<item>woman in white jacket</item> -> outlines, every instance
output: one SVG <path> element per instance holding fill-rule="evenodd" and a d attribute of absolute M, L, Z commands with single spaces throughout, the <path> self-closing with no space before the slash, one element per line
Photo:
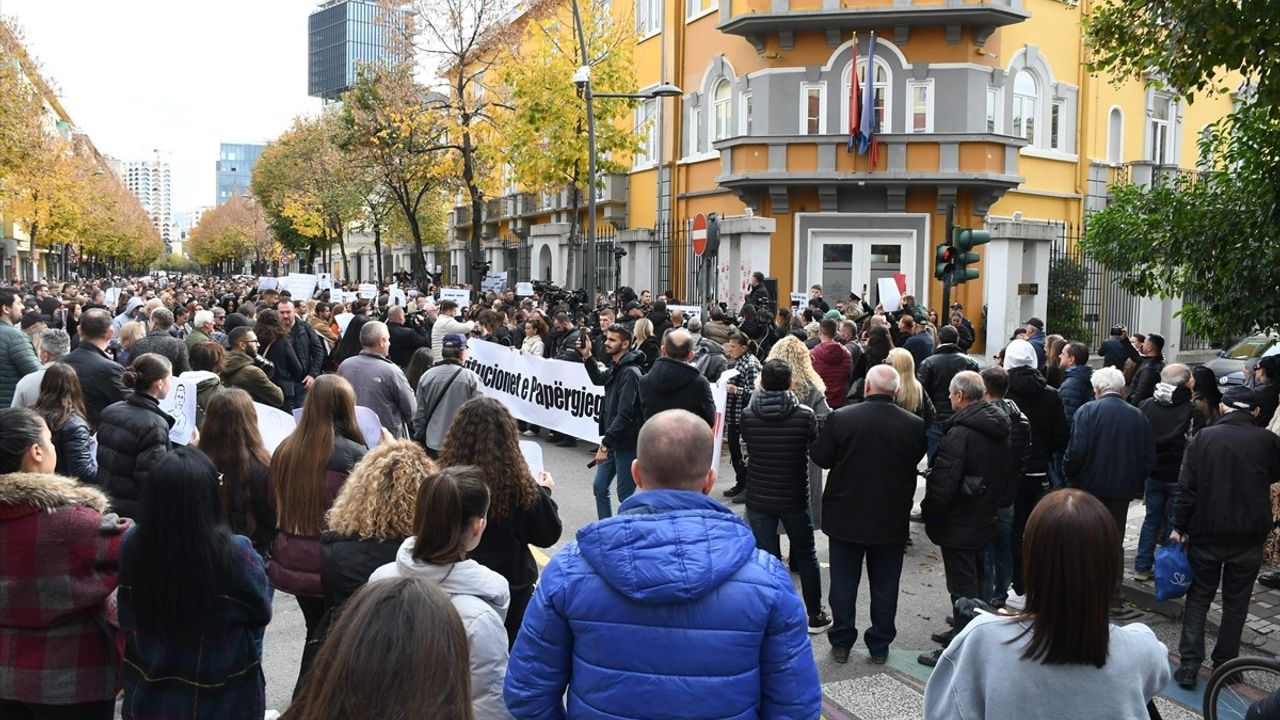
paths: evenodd
<path fill-rule="evenodd" d="M 479 543 L 485 528 L 490 495 L 479 470 L 469 466 L 457 466 L 440 471 L 426 478 L 418 493 L 416 511 L 416 536 L 406 539 L 398 551 L 395 562 L 380 567 L 370 575 L 370 582 L 396 577 L 422 577 L 434 581 L 451 599 L 464 624 L 470 645 L 471 691 L 476 720 L 493 720 L 510 718 L 503 699 L 503 687 L 508 657 L 507 635 L 504 622 L 510 599 L 508 582 L 501 575 L 466 557 Z"/>

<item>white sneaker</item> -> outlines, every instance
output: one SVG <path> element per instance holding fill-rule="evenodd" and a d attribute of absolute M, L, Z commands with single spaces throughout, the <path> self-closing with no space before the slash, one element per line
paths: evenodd
<path fill-rule="evenodd" d="M 1005 603 L 1005 608 L 1014 611 L 1021 611 L 1025 609 L 1025 596 L 1018 594 L 1012 589 L 1009 589 Z"/>

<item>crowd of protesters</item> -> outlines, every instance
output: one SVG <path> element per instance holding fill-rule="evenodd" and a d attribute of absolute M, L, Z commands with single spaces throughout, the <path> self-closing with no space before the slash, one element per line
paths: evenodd
<path fill-rule="evenodd" d="M 856 603 L 865 565 L 870 591 L 870 622 L 861 636 L 873 664 L 888 660 L 911 519 L 940 550 L 950 603 L 936 649 L 918 660 L 938 668 L 925 696 L 928 717 L 982 717 L 985 707 L 1050 702 L 1079 716 L 1139 717 L 1169 678 L 1163 645 L 1129 613 L 1119 595 L 1128 505 L 1146 498 L 1133 577 L 1151 580 L 1155 546 L 1188 539 L 1195 576 L 1185 614 L 1176 682 L 1194 688 L 1204 654 L 1204 617 L 1221 583 L 1223 620 L 1213 663 L 1236 657 L 1252 585 L 1263 563 L 1280 565 L 1271 483 L 1280 479 L 1280 358 L 1264 358 L 1250 387 L 1220 388 L 1210 370 L 1163 362 L 1163 338 L 1113 330 L 1093 371 L 1088 346 L 1050 334 L 1032 317 L 984 369 L 968 352 L 977 334 L 958 303 L 940 318 L 907 294 L 892 313 L 853 293 L 830 304 L 815 285 L 805 306 L 779 307 L 757 272 L 740 308 L 711 305 L 687 318 L 673 294 L 623 288 L 585 303 L 553 288 L 524 299 L 509 291 L 477 293 L 466 308 L 425 286 L 403 298 L 328 290 L 300 299 L 249 278 L 172 277 L 0 289 L 0 516 L 0 595 L 21 600 L 0 602 L 0 716 L 111 718 L 121 688 L 124 717 L 262 718 L 266 710 L 261 646 L 276 590 L 294 596 L 306 622 L 302 661 L 287 718 L 434 716 L 496 718 L 581 715 L 647 717 L 658 702 L 688 717 L 818 717 L 821 694 L 808 636 L 825 633 L 836 663 L 846 663 L 859 636 Z M 552 547 L 564 534 L 550 473 L 531 474 L 518 441 L 545 431 L 484 394 L 480 377 L 465 366 L 470 342 L 490 342 L 549 360 L 581 364 L 603 392 L 592 484 L 599 522 L 582 529 L 540 574 L 529 547 Z M 726 376 L 725 436 L 735 484 L 714 500 L 712 384 Z M 160 408 L 178 378 L 197 385 L 197 426 L 185 447 L 170 440 L 175 419 Z M 298 427 L 271 453 L 263 443 L 254 403 L 296 414 Z M 830 586 L 825 607 L 814 535 L 820 529 L 830 540 Z M 371 450 L 356 408 L 376 414 L 383 435 Z M 1019 676 L 994 679 L 979 670 L 989 662 L 1025 665 Z M 576 447 L 578 439 L 547 429 L 547 441 Z M 919 514 L 912 514 L 919 479 L 926 486 Z M 1108 690 L 1082 696 L 1080 682 Z M 745 504 L 745 523 L 727 505 Z"/>

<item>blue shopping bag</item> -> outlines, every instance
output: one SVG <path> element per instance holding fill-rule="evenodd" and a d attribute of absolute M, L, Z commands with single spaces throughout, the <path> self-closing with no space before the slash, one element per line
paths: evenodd
<path fill-rule="evenodd" d="M 1157 600 L 1163 601 L 1175 599 L 1184 596 L 1190 588 L 1193 578 L 1193 573 L 1187 556 L 1185 543 L 1170 543 L 1156 548 L 1154 573 L 1155 583 L 1155 596 Z"/>

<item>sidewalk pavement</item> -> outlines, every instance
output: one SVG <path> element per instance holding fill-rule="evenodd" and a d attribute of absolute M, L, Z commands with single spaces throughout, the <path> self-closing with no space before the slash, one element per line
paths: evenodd
<path fill-rule="evenodd" d="M 1129 601 L 1138 606 L 1176 619 L 1182 616 L 1184 600 L 1158 601 L 1154 596 L 1154 580 L 1142 582 L 1133 579 L 1133 561 L 1137 546 L 1140 529 L 1145 513 L 1145 506 L 1139 501 L 1130 506 L 1124 544 L 1125 556 L 1125 568 L 1122 592 Z M 1242 642 L 1260 654 L 1272 657 L 1280 656 L 1280 590 L 1273 590 L 1255 584 L 1249 612 L 1242 634 Z M 1216 632 L 1221 620 L 1220 593 L 1211 607 L 1206 621 L 1211 631 Z"/>

